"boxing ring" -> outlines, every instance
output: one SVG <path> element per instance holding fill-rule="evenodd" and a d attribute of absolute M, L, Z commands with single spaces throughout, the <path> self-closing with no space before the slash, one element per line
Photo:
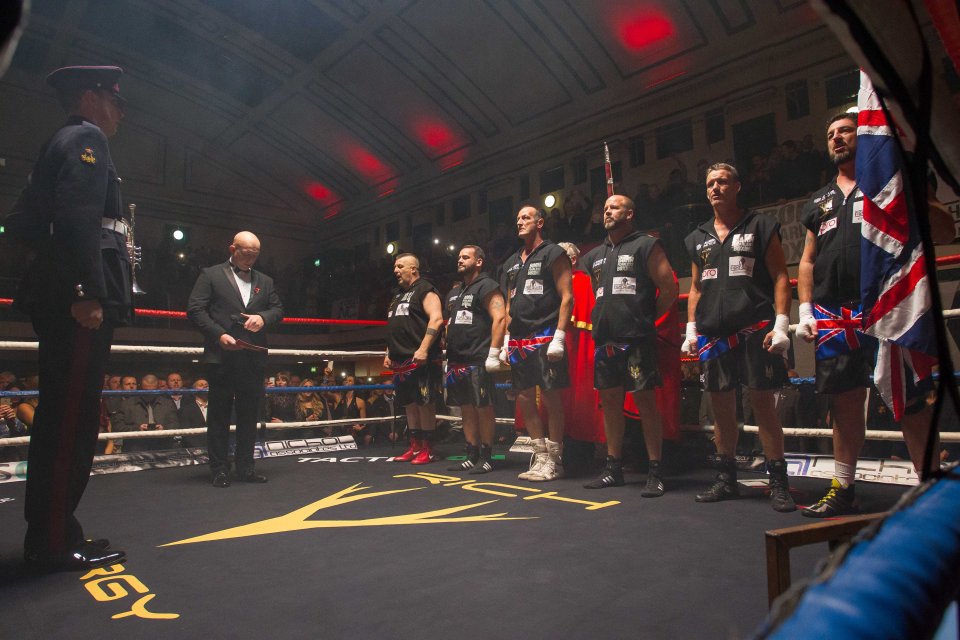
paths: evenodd
<path fill-rule="evenodd" d="M 823 548 L 796 548 L 791 555 L 798 574 L 815 576 L 780 597 L 767 620 L 763 534 L 774 528 L 810 522 L 796 514 L 776 514 L 765 505 L 765 474 L 742 474 L 745 498 L 720 505 L 696 505 L 692 496 L 713 477 L 706 468 L 672 468 L 664 498 L 641 501 L 642 469 L 634 469 L 624 490 L 593 492 L 582 489 L 582 477 L 531 486 L 514 478 L 527 462 L 521 447 L 495 446 L 497 470 L 479 480 L 447 469 L 444 462 L 415 467 L 393 460 L 401 445 L 381 445 L 360 449 L 349 435 L 270 439 L 270 432 L 358 423 L 352 419 L 259 424 L 258 465 L 270 478 L 268 485 L 211 490 L 203 448 L 184 448 L 172 464 L 149 464 L 151 455 L 127 454 L 114 465 L 104 455 L 79 510 L 81 519 L 129 552 L 129 563 L 76 575 L 26 576 L 19 567 L 23 466 L 14 466 L 0 486 L 0 502 L 9 534 L 0 545 L 0 581 L 15 614 L 0 621 L 2 637 L 55 637 L 104 631 L 129 636 L 300 637 L 311 632 L 326 636 L 431 637 L 449 633 L 480 638 L 496 628 L 509 637 L 557 635 L 565 637 L 745 637 L 849 637 L 836 629 L 873 630 L 880 616 L 894 638 L 937 627 L 942 609 L 957 596 L 960 535 L 954 514 L 960 495 L 954 470 L 901 496 L 903 487 L 872 485 L 860 495 L 864 511 L 892 512 L 814 572 Z M 382 351 L 271 349 L 271 354 L 337 360 L 381 356 Z M 157 431 L 101 433 L 101 440 L 203 436 L 204 428 Z M 150 345 L 114 345 L 113 352 L 196 356 L 203 348 Z M 792 489 L 799 504 L 810 504 L 823 492 L 823 480 L 795 476 Z M 265 389 L 266 393 L 390 388 L 376 384 Z M 197 389 L 104 392 L 190 396 Z M 463 451 L 459 443 L 440 444 L 440 454 L 455 461 Z M 35 341 L 3 341 L 0 350 L 33 350 Z M 785 429 L 785 435 L 828 437 L 830 430 Z M 24 446 L 29 437 L 0 439 L 1 446 Z M 899 432 L 880 431 L 867 438 L 899 440 Z M 362 419 L 365 424 L 397 421 L 392 417 Z M 437 418 L 456 424 L 458 416 L 440 414 Z M 946 433 L 942 441 L 960 441 L 960 434 Z M 28 392 L 0 392 L 0 396 L 31 396 Z M 118 473 L 155 467 L 152 473 Z M 325 319 L 292 319 L 323 325 Z M 67 602 L 68 616 L 54 615 Z"/>

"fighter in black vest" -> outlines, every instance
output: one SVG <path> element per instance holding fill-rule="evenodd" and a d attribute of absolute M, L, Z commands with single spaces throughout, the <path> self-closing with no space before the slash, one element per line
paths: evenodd
<path fill-rule="evenodd" d="M 46 143 L 22 193 L 4 224 L 9 236 L 31 246 L 36 254 L 21 284 L 14 306 L 29 315 L 39 339 L 39 403 L 31 433 L 25 503 L 26 520 L 25 559 L 31 567 L 47 570 L 82 570 L 124 561 L 123 551 L 107 551 L 107 540 L 87 541 L 74 514 L 88 481 L 99 433 L 101 389 L 115 327 L 129 323 L 131 312 L 131 276 L 124 234 L 119 178 L 111 159 L 107 139 L 115 134 L 125 109 L 117 84 L 122 71 L 119 67 L 67 67 L 51 73 L 46 80 L 54 87 L 70 118 Z"/>
<path fill-rule="evenodd" d="M 564 250 L 542 236 L 544 221 L 543 212 L 531 206 L 525 206 L 518 211 L 517 222 L 518 235 L 525 244 L 503 264 L 504 290 L 507 300 L 508 335 L 500 358 L 511 366 L 512 381 L 526 429 L 533 441 L 533 451 L 529 470 L 518 475 L 521 480 L 546 481 L 561 477 L 561 450 L 564 432 L 564 415 L 560 390 L 569 386 L 568 362 L 564 343 L 565 333 L 571 318 L 573 304 L 571 264 Z M 549 421 L 549 437 L 544 441 L 544 429 L 538 412 L 536 390 L 538 385 L 547 410 Z"/>
<path fill-rule="evenodd" d="M 709 167 L 706 177 L 707 195 L 715 216 L 701 225 L 685 239 L 687 249 L 692 259 L 692 275 L 688 306 L 688 320 L 683 352 L 699 355 L 703 371 L 704 390 L 710 393 L 715 417 L 715 429 L 717 480 L 708 490 L 696 496 L 698 502 L 712 502 L 739 497 L 735 459 L 738 434 L 735 390 L 742 382 L 750 388 L 750 400 L 756 415 L 770 476 L 771 506 L 778 511 L 793 511 L 796 507 L 789 493 L 782 428 L 774 403 L 774 391 L 786 382 L 784 355 L 790 346 L 789 329 L 790 287 L 777 221 L 739 208 L 737 198 L 741 185 L 737 170 L 724 162 Z"/>
<path fill-rule="evenodd" d="M 866 390 L 870 387 L 876 352 L 876 340 L 858 330 L 862 325 L 860 245 L 863 199 L 856 182 L 857 116 L 843 112 L 830 119 L 827 130 L 828 154 L 838 169 L 836 180 L 814 194 L 804 209 L 801 220 L 808 232 L 798 272 L 798 292 L 800 303 L 800 320 L 796 333 L 807 342 L 816 341 L 816 392 L 829 395 L 831 412 L 835 422 L 833 433 L 835 471 L 830 488 L 820 501 L 802 511 L 803 516 L 821 518 L 856 513 L 855 480 L 857 460 L 864 443 Z M 905 442 L 918 474 L 922 463 L 930 416 L 925 397 L 931 386 L 913 384 L 912 376 L 906 376 L 909 400 L 901 424 Z M 946 227 L 945 242 L 952 239 L 952 220 L 933 220 L 937 213 L 931 208 L 931 228 Z"/>
<path fill-rule="evenodd" d="M 606 240 L 583 257 L 592 279 L 596 302 L 591 316 L 593 337 L 596 347 L 594 365 L 594 383 L 600 394 L 608 452 L 606 466 L 600 477 L 584 487 L 594 489 L 623 485 L 622 451 L 625 423 L 623 411 L 624 392 L 631 391 L 640 412 L 650 465 L 643 497 L 659 497 L 664 491 L 660 465 L 662 449 L 662 426 L 654 389 L 662 384 L 658 366 L 656 320 L 670 309 L 678 294 L 676 280 L 664 250 L 658 240 L 633 229 L 634 202 L 626 196 L 614 195 L 607 199 L 604 209 L 604 226 L 608 233 Z"/>
<path fill-rule="evenodd" d="M 410 436 L 410 448 L 395 459 L 416 464 L 426 464 L 435 460 L 432 445 L 436 424 L 436 402 L 441 392 L 442 367 L 440 341 L 440 334 L 443 324 L 442 304 L 436 289 L 431 283 L 421 277 L 419 259 L 413 253 L 403 253 L 396 258 L 393 272 L 401 288 L 391 301 L 388 311 L 388 349 L 383 366 L 394 370 L 393 380 L 399 404 L 405 408 Z"/>
<path fill-rule="evenodd" d="M 493 405 L 494 382 L 491 374 L 500 370 L 499 354 L 506 328 L 504 301 L 496 281 L 483 272 L 484 251 L 476 245 L 466 245 L 459 252 L 457 266 L 458 274 L 463 278 L 462 283 L 448 294 L 447 303 L 448 317 L 446 337 L 447 351 L 446 393 L 448 405 L 461 407 L 467 455 L 463 462 L 450 468 L 451 471 L 468 471 L 472 474 L 487 473 L 493 469 L 491 461 L 495 425 Z"/>

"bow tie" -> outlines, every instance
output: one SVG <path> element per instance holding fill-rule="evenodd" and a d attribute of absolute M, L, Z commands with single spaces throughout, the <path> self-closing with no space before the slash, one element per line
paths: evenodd
<path fill-rule="evenodd" d="M 242 269 L 236 266 L 233 266 L 233 271 L 237 274 L 249 274 L 251 273 L 251 269 Z"/>

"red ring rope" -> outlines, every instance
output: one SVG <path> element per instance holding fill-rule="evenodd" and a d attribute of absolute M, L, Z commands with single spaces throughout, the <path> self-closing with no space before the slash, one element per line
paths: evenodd
<path fill-rule="evenodd" d="M 342 325 L 365 326 L 385 326 L 388 322 L 377 320 L 363 320 L 316 318 L 284 318 L 282 323 L 294 325 Z M 172 318 L 185 319 L 187 313 L 180 311 L 136 308 L 136 316 L 147 317 Z M 960 264 L 960 254 L 936 257 L 936 266 L 947 266 Z M 7 298 L 0 298 L 0 306 L 10 306 L 14 300 Z M 679 300 L 686 300 L 689 294 L 684 293 L 679 295 Z M 796 286 L 797 280 L 791 279 L 791 286 Z"/>

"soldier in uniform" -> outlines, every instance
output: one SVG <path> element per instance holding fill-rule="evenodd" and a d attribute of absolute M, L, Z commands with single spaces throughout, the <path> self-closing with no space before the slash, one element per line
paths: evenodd
<path fill-rule="evenodd" d="M 736 387 L 745 383 L 750 391 L 750 401 L 757 419 L 770 478 L 771 507 L 780 512 L 794 511 L 796 507 L 789 492 L 782 427 L 774 404 L 774 392 L 786 382 L 785 354 L 790 345 L 788 332 L 791 291 L 777 222 L 771 218 L 740 208 L 736 201 L 741 185 L 737 170 L 729 164 L 719 163 L 709 167 L 706 178 L 706 192 L 715 215 L 686 237 L 687 249 L 692 259 L 692 274 L 684 352 L 699 355 L 703 368 L 703 386 L 710 396 L 715 417 L 716 481 L 708 490 L 695 496 L 698 502 L 714 502 L 739 497 L 735 457 L 738 434 L 736 403 Z"/>
<path fill-rule="evenodd" d="M 436 426 L 436 402 L 441 392 L 442 365 L 440 343 L 440 334 L 443 324 L 443 314 L 441 300 L 434 285 L 421 277 L 419 259 L 412 253 L 402 253 L 395 259 L 394 273 L 400 288 L 390 303 L 388 311 L 388 349 L 383 366 L 394 371 L 393 379 L 399 404 L 405 408 L 410 437 L 410 447 L 395 459 L 419 465 L 436 461 L 432 447 Z"/>
<path fill-rule="evenodd" d="M 604 209 L 604 225 L 609 238 L 582 258 L 592 278 L 596 302 L 591 316 L 592 332 L 595 344 L 594 383 L 600 394 L 608 451 L 605 469 L 597 479 L 585 485 L 589 490 L 623 485 L 622 454 L 625 424 L 623 409 L 625 391 L 632 392 L 640 412 L 649 461 L 649 471 L 642 497 L 660 497 L 664 492 L 660 463 L 662 450 L 662 425 L 654 390 L 662 384 L 658 367 L 656 320 L 670 309 L 678 293 L 673 271 L 659 240 L 633 229 L 634 202 L 626 196 L 614 195 L 607 199 Z"/>
<path fill-rule="evenodd" d="M 69 116 L 67 122 L 47 141 L 20 197 L 4 223 L 10 236 L 30 246 L 36 252 L 15 300 L 15 307 L 28 314 L 39 339 L 39 403 L 31 435 L 25 503 L 26 520 L 25 559 L 30 567 L 42 570 L 82 570 L 124 561 L 125 552 L 110 549 L 107 539 L 88 540 L 74 514 L 89 479 L 99 430 L 102 380 L 107 367 L 114 328 L 128 323 L 131 315 L 131 270 L 127 252 L 119 178 L 111 159 L 107 139 L 116 133 L 124 112 L 124 99 L 120 96 L 118 83 L 122 70 L 117 67 L 65 67 L 47 76 Z"/>
<path fill-rule="evenodd" d="M 544 213 L 533 206 L 523 206 L 517 214 L 517 231 L 524 245 L 503 264 L 504 291 L 507 298 L 508 335 L 500 359 L 510 361 L 513 388 L 517 394 L 517 404 L 534 445 L 529 469 L 518 475 L 520 479 L 538 482 L 554 480 L 562 476 L 561 453 L 565 423 L 561 392 L 570 385 L 565 338 L 573 311 L 572 270 L 571 263 L 564 249 L 543 237 Z M 548 416 L 548 434 L 544 428 L 538 412 L 536 389 L 539 385 Z"/>
<path fill-rule="evenodd" d="M 492 373 L 500 369 L 499 355 L 506 327 L 504 300 L 496 281 L 482 271 L 485 256 L 481 247 L 466 244 L 460 251 L 457 264 L 458 274 L 463 278 L 462 286 L 453 289 L 448 295 L 447 355 L 448 361 L 445 379 L 448 405 L 461 407 L 467 457 L 450 471 L 467 471 L 472 474 L 482 474 L 493 470 L 491 460 L 495 426 L 493 401 L 494 387 Z"/>

